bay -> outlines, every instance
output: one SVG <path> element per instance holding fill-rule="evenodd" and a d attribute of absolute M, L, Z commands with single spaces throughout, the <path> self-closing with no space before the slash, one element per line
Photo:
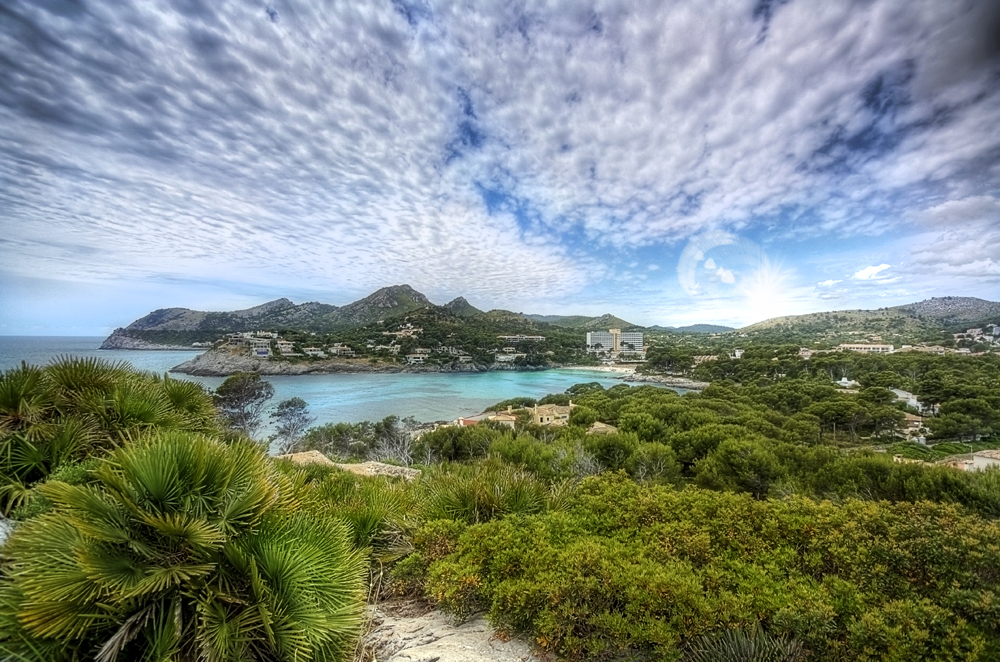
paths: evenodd
<path fill-rule="evenodd" d="M 339 374 L 265 377 L 275 388 L 274 403 L 293 397 L 300 397 L 307 402 L 317 424 L 381 419 L 387 416 L 412 417 L 423 422 L 447 420 L 478 413 L 491 404 L 514 397 L 539 398 L 550 393 L 561 393 L 574 384 L 586 382 L 598 382 L 606 388 L 622 383 L 612 372 L 571 369 L 554 369 L 542 371 L 501 371 L 477 373 L 419 373 Z M 0 336 L 0 370 L 10 370 L 25 362 L 36 365 L 46 365 L 60 356 L 94 357 L 113 362 L 126 361 L 139 370 L 163 373 L 199 354 L 200 350 L 170 351 L 99 350 L 103 337 L 50 337 Z M 225 380 L 220 377 L 199 377 L 171 374 L 175 378 L 198 382 L 210 389 L 214 389 Z"/>

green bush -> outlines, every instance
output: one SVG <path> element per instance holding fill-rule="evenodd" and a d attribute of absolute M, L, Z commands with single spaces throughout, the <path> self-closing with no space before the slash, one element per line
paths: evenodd
<path fill-rule="evenodd" d="M 545 649 L 569 658 L 631 655 L 675 660 L 684 646 L 727 629 L 751 630 L 761 624 L 770 635 L 798 640 L 813 659 L 823 662 L 845 659 L 974 659 L 985 643 L 995 647 L 1000 631 L 996 586 L 1000 580 L 1000 526 L 947 505 L 848 501 L 840 506 L 798 498 L 758 501 L 748 495 L 637 485 L 618 474 L 586 479 L 563 511 L 501 519 L 468 527 L 451 555 L 428 566 L 425 592 L 445 608 L 463 616 L 484 608 L 495 626 L 528 634 Z"/>
<path fill-rule="evenodd" d="M 449 472 L 442 471 L 424 481 L 423 486 L 426 493 L 424 515 L 427 520 L 454 520 L 471 524 L 487 521 L 510 514 L 531 514 L 543 512 L 548 508 L 549 491 L 546 485 L 530 473 L 492 461 L 488 461 L 468 467 L 453 466 Z"/>
<path fill-rule="evenodd" d="M 134 371 L 128 363 L 109 363 L 101 360 L 65 357 L 43 368 L 27 366 L 0 373 L 0 514 L 7 514 L 29 496 L 31 485 L 42 481 L 64 464 L 82 461 L 116 447 L 133 437 L 153 430 L 217 431 L 216 413 L 209 396 L 199 385 Z"/>
<path fill-rule="evenodd" d="M 226 661 L 293 659 L 332 661 L 347 659 L 362 618 L 361 559 L 349 546 L 345 527 L 328 517 L 299 510 L 294 484 L 277 473 L 259 448 L 249 442 L 228 445 L 191 433 L 164 432 L 126 444 L 112 453 L 93 473 L 94 480 L 78 486 L 51 480 L 38 488 L 55 508 L 18 526 L 5 544 L 0 589 L 0 658 L 52 662 L 86 659 L 208 659 Z"/>

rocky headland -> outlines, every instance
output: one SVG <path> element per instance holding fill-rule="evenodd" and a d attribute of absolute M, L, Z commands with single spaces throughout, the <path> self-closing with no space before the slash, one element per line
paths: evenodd
<path fill-rule="evenodd" d="M 199 376 L 227 376 L 242 372 L 255 372 L 265 376 L 349 373 L 466 373 L 499 370 L 537 370 L 546 368 L 522 367 L 506 364 L 494 364 L 456 363 L 443 365 L 425 364 L 410 365 L 393 363 L 372 363 L 365 359 L 330 358 L 326 359 L 301 358 L 289 359 L 285 358 L 271 359 L 256 358 L 241 352 L 232 352 L 223 348 L 209 350 L 190 360 L 173 367 L 170 372 Z"/>
<path fill-rule="evenodd" d="M 190 346 L 159 344 L 155 343 L 128 335 L 127 331 L 122 328 L 118 328 L 107 338 L 103 342 L 99 349 L 106 350 L 182 350 L 191 351 L 196 348 Z"/>

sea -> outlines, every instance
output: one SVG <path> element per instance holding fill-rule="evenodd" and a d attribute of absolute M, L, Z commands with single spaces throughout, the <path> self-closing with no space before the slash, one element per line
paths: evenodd
<path fill-rule="evenodd" d="M 297 396 L 307 402 L 316 425 L 338 422 L 376 421 L 391 415 L 414 418 L 421 422 L 447 421 L 481 412 L 491 404 L 514 397 L 538 398 L 551 393 L 562 393 L 576 383 L 597 382 L 607 388 L 622 383 L 615 373 L 573 369 L 552 369 L 541 371 L 496 371 L 476 373 L 425 373 L 337 374 L 264 377 L 274 386 L 273 404 Z M 96 357 L 111 362 L 126 362 L 138 370 L 162 373 L 198 355 L 202 351 L 99 350 L 104 337 L 70 337 L 0 336 L 0 371 L 16 368 L 23 362 L 35 365 L 45 365 L 62 356 Z M 198 377 L 172 373 L 170 377 L 198 382 L 209 389 L 215 389 L 225 379 L 221 377 Z"/>

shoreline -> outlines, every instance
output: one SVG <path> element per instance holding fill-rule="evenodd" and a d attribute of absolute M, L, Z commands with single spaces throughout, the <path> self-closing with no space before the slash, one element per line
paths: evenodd
<path fill-rule="evenodd" d="M 635 374 L 635 367 L 601 365 L 602 366 L 562 366 L 557 369 L 600 372 L 617 373 L 625 375 L 630 375 Z"/>
<path fill-rule="evenodd" d="M 320 375 L 344 373 L 392 374 L 409 373 L 470 373 L 515 371 L 520 372 L 532 372 L 559 368 L 562 366 L 514 366 L 510 364 L 479 364 L 469 363 L 440 365 L 426 364 L 373 363 L 365 359 L 345 360 L 287 361 L 264 359 L 209 350 L 190 360 L 170 368 L 169 372 L 201 377 L 226 377 L 243 372 L 251 372 L 266 376 L 283 376 Z"/>

